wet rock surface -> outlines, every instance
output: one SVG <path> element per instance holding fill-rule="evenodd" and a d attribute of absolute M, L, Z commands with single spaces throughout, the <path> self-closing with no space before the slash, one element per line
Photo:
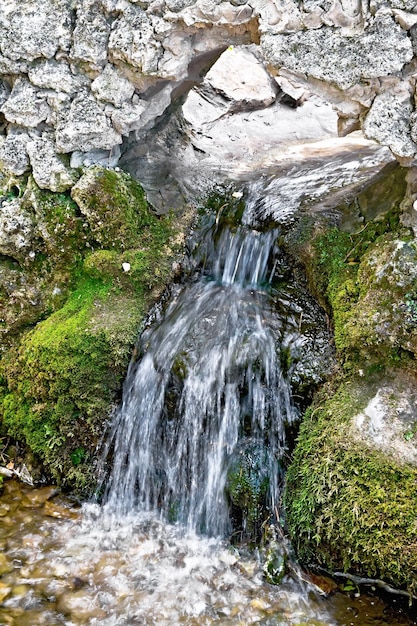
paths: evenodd
<path fill-rule="evenodd" d="M 2 356 L 14 341 L 17 352 L 8 354 L 7 379 L 0 378 L 4 418 L 15 436 L 25 438 L 59 476 L 62 472 L 60 447 L 64 442 L 69 481 L 81 480 L 86 451 L 79 409 L 89 425 L 100 415 L 92 436 L 94 446 L 111 401 L 99 399 L 92 409 L 90 393 L 79 391 L 91 373 L 91 362 L 101 363 L 108 348 L 120 379 L 109 384 L 116 394 L 143 309 L 132 294 L 153 289 L 157 277 L 164 285 L 172 273 L 160 256 L 144 257 L 149 241 L 118 227 L 115 237 L 106 229 L 119 210 L 103 211 L 93 204 L 95 190 L 85 180 L 74 187 L 80 168 L 96 163 L 115 168 L 119 163 L 144 183 L 153 206 L 161 213 L 176 207 L 225 178 L 259 198 L 249 209 L 254 220 L 281 225 L 327 211 L 328 222 L 315 221 L 326 232 L 339 225 L 339 205 L 356 202 L 365 186 L 396 158 L 409 167 L 415 165 L 417 143 L 415 97 L 416 6 L 412 0 L 376 0 L 370 3 L 302 1 L 198 2 L 175 0 L 158 3 L 104 0 L 31 0 L 23 4 L 7 0 L 0 6 L 0 165 L 7 177 L 0 202 L 0 323 Z M 318 496 L 311 506 L 319 539 L 328 533 L 315 554 L 299 544 L 300 555 L 333 554 L 334 544 L 345 551 L 326 563 L 356 570 L 360 566 L 414 591 L 414 581 L 403 574 L 415 556 L 406 550 L 415 545 L 414 522 L 401 495 L 413 489 L 415 390 L 413 368 L 416 346 L 416 246 L 414 237 L 395 228 L 395 236 L 367 238 L 373 207 L 355 216 L 350 229 L 321 241 L 314 254 L 304 248 L 303 262 L 321 259 L 308 275 L 334 326 L 338 354 L 352 390 L 377 367 L 396 366 L 409 369 L 366 390 L 366 400 L 349 419 L 349 453 L 357 455 L 351 466 L 342 441 L 330 438 L 338 429 L 331 406 L 317 436 L 320 443 L 330 422 L 328 464 L 315 473 L 311 455 L 304 469 L 309 482 L 308 497 L 326 475 L 325 500 L 350 484 L 345 500 L 357 516 L 357 471 L 368 477 L 375 496 L 363 506 L 385 517 L 392 493 L 385 490 L 379 477 L 397 476 L 399 514 L 390 521 L 407 520 L 396 542 L 407 558 L 398 571 L 390 566 L 403 555 L 390 551 L 382 565 L 366 538 L 374 540 L 381 528 L 361 525 L 345 509 L 317 511 Z M 303 303 L 294 298 L 292 327 L 304 333 L 294 345 L 288 339 L 289 371 L 298 390 L 321 381 L 326 372 L 328 334 L 314 330 L 315 308 L 306 295 Z M 69 565 L 67 555 L 42 592 L 55 601 L 60 619 L 82 622 L 107 619 L 106 597 L 92 584 L 87 601 L 80 589 L 88 578 L 88 567 L 79 567 L 68 590 Z M 37 604 L 42 602 L 23 576 L 18 582 L 4 580 L 11 562 L 6 554 L 0 597 L 7 605 L 9 624 L 56 618 L 49 606 L 39 618 Z M 24 495 L 25 525 L 36 508 L 59 523 L 78 515 L 63 503 L 32 501 Z M 417 231 L 415 172 L 412 168 L 402 220 Z M 243 600 L 233 607 L 221 597 L 218 601 L 216 618 L 241 616 Z M 268 617 L 270 598 L 251 598 L 249 605 L 255 617 Z M 10 503 L 0 508 L 4 530 L 15 524 Z M 52 313 L 20 346 L 16 336 Z M 76 353 L 85 368 L 85 337 L 91 342 L 87 371 L 71 360 Z M 80 271 L 93 291 L 73 292 Z M 340 540 L 345 519 L 353 521 L 345 536 L 359 538 L 358 543 Z M 106 300 L 96 285 L 111 281 L 112 297 Z M 18 561 L 23 548 L 11 539 L 7 549 Z M 25 546 L 34 550 L 41 540 L 28 531 Z M 302 538 L 305 526 L 292 518 L 294 536 Z M 342 522 L 330 547 L 333 515 Z M 119 554 L 106 574 L 117 572 L 124 563 Z M 137 575 L 135 590 L 155 574 Z M 65 425 L 64 434 L 49 417 L 59 415 Z M 129 591 L 116 601 L 125 612 Z M 71 403 L 57 381 L 72 389 Z M 153 605 L 138 601 L 137 613 Z M 348 473 L 336 461 L 340 451 Z M 112 195 L 107 207 L 121 206 Z M 158 559 L 152 551 L 145 556 L 151 563 Z M 99 370 L 96 380 L 98 388 L 104 379 Z M 41 197 L 40 189 L 57 193 Z M 69 343 L 75 335 L 81 344 Z"/>
<path fill-rule="evenodd" d="M 0 385 L 2 434 L 7 432 L 31 449 L 29 466 L 37 468 L 37 480 L 44 471 L 58 481 L 70 482 L 83 490 L 92 478 L 93 450 L 87 454 L 88 447 L 96 448 L 97 438 L 118 394 L 140 323 L 148 309 L 174 275 L 173 261 L 184 244 L 184 231 L 179 222 L 158 218 L 149 210 L 142 188 L 127 175 L 103 168 L 93 168 L 74 185 L 71 170 L 51 151 L 45 155 L 46 144 L 30 138 L 26 146 L 34 166 L 34 178 L 13 181 L 3 188 L 0 197 L 0 287 L 1 381 Z M 27 366 L 35 365 L 36 376 L 43 370 L 41 352 L 44 356 L 45 376 L 53 385 L 34 385 L 25 399 L 16 377 L 23 373 L 19 363 L 24 354 L 23 341 L 32 333 L 42 332 L 42 322 L 51 325 L 38 345 L 43 345 L 35 360 L 27 353 Z M 103 368 L 107 349 L 111 352 L 107 382 Z M 97 425 L 93 425 L 93 397 L 97 400 Z M 101 372 L 93 384 L 94 359 Z M 74 402 L 67 395 L 72 386 L 78 399 Z M 56 189 L 55 193 L 41 188 L 45 182 Z M 80 376 L 83 362 L 89 374 Z M 74 375 L 74 384 L 61 381 Z M 77 204 L 66 190 L 71 186 Z M 81 392 L 82 381 L 91 389 Z M 74 409 L 79 400 L 85 409 Z M 190 210 L 186 224 L 192 219 Z M 64 351 L 68 358 L 65 366 Z"/>

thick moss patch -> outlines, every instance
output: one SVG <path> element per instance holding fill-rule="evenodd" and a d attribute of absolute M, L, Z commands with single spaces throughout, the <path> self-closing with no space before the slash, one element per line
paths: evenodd
<path fill-rule="evenodd" d="M 151 211 L 147 203 L 142 187 L 127 174 L 95 166 L 90 169 L 78 182 L 72 189 L 71 196 L 76 202 L 87 221 L 92 234 L 100 248 L 122 250 L 137 248 L 139 244 L 153 247 L 164 243 L 169 233 L 169 220 L 165 218 L 157 218 Z"/>
<path fill-rule="evenodd" d="M 386 219 L 365 226 L 361 232 L 351 235 L 335 228 L 318 237 L 314 242 L 315 254 L 312 267 L 316 281 L 316 287 L 325 297 L 332 315 L 336 347 L 346 368 L 360 361 L 372 363 L 378 360 L 388 365 L 398 359 L 400 349 L 417 349 L 417 342 L 410 341 L 409 332 L 415 336 L 416 329 L 410 316 L 407 320 L 403 313 L 407 307 L 417 275 L 417 247 L 408 230 L 400 227 L 395 213 Z"/>
<path fill-rule="evenodd" d="M 417 270 L 417 244 L 409 229 L 401 227 L 399 207 L 393 206 L 391 211 L 366 224 L 353 233 L 346 232 L 335 225 L 334 220 L 325 215 L 315 219 L 309 216 L 302 218 L 297 228 L 287 236 L 286 247 L 303 262 L 312 291 L 328 312 L 333 326 L 335 345 L 340 363 L 346 372 L 382 366 L 397 365 L 403 361 L 409 366 L 409 354 L 417 351 L 417 325 L 413 316 L 413 308 Z"/>
<path fill-rule="evenodd" d="M 80 473 L 72 469 L 89 460 L 102 434 L 112 402 L 116 397 L 136 334 L 138 321 L 143 313 L 143 302 L 112 291 L 110 284 L 85 279 L 61 309 L 39 324 L 23 338 L 20 344 L 3 359 L 3 369 L 7 383 L 7 391 L 3 399 L 3 423 L 8 433 L 18 439 L 24 439 L 31 451 L 40 457 L 55 479 L 64 484 L 71 484 L 75 478 L 78 489 L 86 486 Z"/>

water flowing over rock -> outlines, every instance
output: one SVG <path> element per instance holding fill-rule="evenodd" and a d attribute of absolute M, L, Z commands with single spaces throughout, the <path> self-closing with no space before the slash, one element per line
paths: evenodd
<path fill-rule="evenodd" d="M 161 510 L 166 517 L 181 520 L 189 530 L 222 536 L 232 530 L 227 495 L 229 487 L 234 505 L 239 503 L 237 480 L 243 481 L 243 459 L 247 454 L 247 479 L 254 488 L 247 516 L 262 519 L 260 511 L 262 489 L 254 484 L 265 483 L 263 498 L 270 493 L 263 505 L 273 512 L 278 504 L 280 487 L 280 463 L 286 447 L 285 427 L 293 422 L 298 412 L 292 400 L 291 380 L 309 379 L 307 360 L 314 354 L 313 378 L 324 374 L 331 351 L 314 339 L 314 335 L 303 335 L 301 320 L 304 309 L 288 302 L 289 294 L 284 291 L 275 295 L 283 311 L 272 310 L 267 290 L 279 276 L 279 253 L 275 246 L 277 231 L 262 233 L 241 227 L 235 233 L 225 229 L 214 244 L 209 231 L 201 245 L 205 260 L 202 277 L 176 295 L 162 319 L 143 333 L 137 350 L 144 355 L 138 363 L 132 362 L 125 386 L 123 404 L 112 426 L 106 449 L 113 457 L 105 508 L 106 512 L 119 516 L 134 510 Z M 279 345 L 288 352 L 288 366 L 281 364 Z M 320 329 L 320 309 L 314 309 L 315 323 Z M 307 324 L 311 304 L 307 300 L 304 304 Z M 297 369 L 297 364 L 304 359 L 306 367 Z"/>
<path fill-rule="evenodd" d="M 184 537 L 179 528 L 148 516 L 125 516 L 117 529 L 104 526 L 98 515 L 97 506 L 85 506 L 83 510 L 52 490 L 32 489 L 9 481 L 5 483 L 0 505 L 1 534 L 5 547 L 0 556 L 0 620 L 8 623 L 18 614 L 18 619 L 32 625 L 39 623 L 102 626 L 131 626 L 136 623 L 151 626 L 172 626 L 176 624 L 214 626 L 219 623 L 240 624 L 256 624 L 266 620 L 285 626 L 299 626 L 303 624 L 326 626 L 348 622 L 354 609 L 357 622 L 365 623 L 371 619 L 389 626 L 411 626 L 412 622 L 403 615 L 396 618 L 394 611 L 379 598 L 362 595 L 358 600 L 337 592 L 326 598 L 315 593 L 315 585 L 305 581 L 300 585 L 286 577 L 279 586 L 264 583 L 259 559 L 213 538 L 190 536 Z M 269 561 L 271 574 L 279 568 L 279 559 L 276 553 L 274 560 Z"/>
<path fill-rule="evenodd" d="M 417 229 L 417 129 L 416 92 L 417 10 L 414 0 L 231 0 L 26 0 L 4 0 L 0 6 L 0 252 L 1 414 L 6 434 L 26 442 L 51 474 L 68 486 L 85 489 L 103 422 L 114 406 L 135 336 L 146 311 L 183 266 L 174 259 L 185 238 L 175 232 L 186 202 L 200 203 L 214 185 L 233 183 L 233 195 L 247 205 L 238 227 L 225 204 L 217 206 L 183 283 L 177 284 L 140 337 L 129 369 L 122 406 L 115 414 L 103 461 L 104 515 L 100 516 L 99 539 L 117 553 L 110 571 L 97 564 L 89 597 L 82 590 L 88 567 L 68 591 L 61 579 L 71 570 L 65 561 L 42 591 L 63 619 L 115 623 L 95 585 L 101 576 L 131 575 L 116 551 L 131 532 L 133 556 L 154 561 L 164 541 L 169 572 L 194 568 L 174 546 L 180 535 L 153 518 L 156 512 L 196 533 L 261 537 L 267 518 L 279 520 L 289 434 L 322 381 L 336 372 L 307 414 L 296 447 L 285 497 L 290 531 L 301 558 L 380 577 L 415 594 L 415 479 L 416 243 L 407 225 Z M 198 590 L 190 599 L 175 585 L 192 621 L 211 612 L 216 620 L 236 616 L 222 606 L 219 612 L 198 599 L 208 590 L 200 576 Z M 285 541 L 272 548 L 270 582 L 285 578 L 288 549 Z M 17 608 L 24 592 L 0 584 L 0 598 Z M 129 591 L 155 579 L 152 562 L 148 571 L 135 573 Z M 72 518 L 60 504 L 46 503 L 44 514 L 59 519 Z M 132 620 L 144 620 L 153 600 L 135 601 Z M 253 607 L 256 621 L 267 620 L 268 593 Z M 391 175 L 395 158 L 410 169 L 406 195 L 403 175 Z M 132 615 L 129 592 L 119 599 L 120 614 Z M 93 506 L 84 543 L 93 537 L 96 511 Z M 158 571 L 158 598 L 170 587 Z M 152 206 L 144 200 L 144 192 L 119 166 L 143 183 Z M 385 174 L 393 185 L 388 200 L 383 189 Z M 23 602 L 30 607 L 38 602 L 32 589 Z M 224 580 L 233 573 L 212 565 Z M 369 524 L 369 511 L 376 511 L 376 522 Z M 0 510 L 7 526 L 8 507 Z M 339 368 L 333 371 L 335 347 Z"/>

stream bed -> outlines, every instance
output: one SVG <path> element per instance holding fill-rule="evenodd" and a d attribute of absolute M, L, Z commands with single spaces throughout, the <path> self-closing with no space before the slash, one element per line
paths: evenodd
<path fill-rule="evenodd" d="M 317 586 L 303 581 L 305 574 L 287 576 L 279 587 L 264 582 L 262 571 L 262 555 L 244 553 L 217 539 L 184 534 L 180 526 L 168 524 L 148 514 L 127 516 L 117 524 L 99 515 L 99 507 L 93 504 L 81 506 L 64 497 L 53 487 L 32 488 L 11 480 L 5 482 L 0 501 L 0 624 L 18 626 L 76 626 L 85 624 L 107 626 L 173 626 L 181 624 L 192 626 L 261 624 L 267 626 L 383 626 L 409 626 L 414 623 L 400 607 L 405 601 L 394 597 L 388 605 L 378 597 L 361 593 L 344 593 L 328 579 L 319 582 L 331 593 L 319 593 Z"/>

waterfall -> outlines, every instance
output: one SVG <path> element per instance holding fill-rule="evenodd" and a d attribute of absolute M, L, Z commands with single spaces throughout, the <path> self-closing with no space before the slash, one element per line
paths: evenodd
<path fill-rule="evenodd" d="M 233 231 L 225 227 L 219 237 L 214 226 L 207 234 L 203 243 L 206 258 L 198 278 L 184 287 L 168 306 L 163 318 L 148 328 L 141 336 L 138 347 L 141 358 L 131 363 L 125 383 L 123 401 L 114 421 L 106 444 L 105 457 L 112 465 L 105 492 L 105 509 L 119 517 L 133 510 L 160 511 L 165 518 L 179 520 L 190 530 L 215 536 L 227 534 L 231 529 L 227 487 L 228 474 L 242 454 L 260 454 L 263 460 L 262 472 L 269 485 L 269 508 L 273 511 L 279 499 L 280 461 L 285 449 L 285 424 L 291 422 L 295 416 L 289 384 L 282 372 L 278 343 L 283 331 L 283 322 L 278 323 L 271 310 L 270 285 L 275 268 L 270 267 L 278 252 L 276 246 L 277 230 L 264 233 L 242 226 Z"/>

